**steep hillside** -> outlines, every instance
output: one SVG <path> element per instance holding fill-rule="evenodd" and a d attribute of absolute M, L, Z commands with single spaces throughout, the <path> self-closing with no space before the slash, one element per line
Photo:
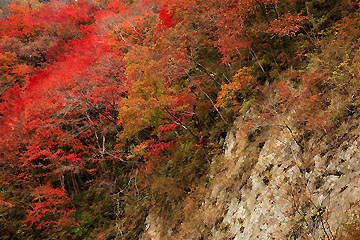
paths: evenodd
<path fill-rule="evenodd" d="M 183 221 L 178 226 L 169 225 L 169 221 L 162 218 L 151 212 L 147 218 L 147 229 L 140 239 L 325 239 L 357 239 L 359 235 L 360 167 L 359 143 L 358 138 L 360 129 L 357 123 L 344 131 L 342 140 L 334 142 L 335 136 L 328 135 L 320 140 L 314 137 L 309 137 L 306 142 L 314 148 L 302 151 L 293 132 L 293 117 L 291 113 L 277 116 L 276 120 L 266 121 L 257 124 L 253 129 L 256 136 L 249 139 L 249 132 L 244 131 L 245 121 L 241 117 L 236 121 L 233 128 L 228 134 L 225 144 L 225 154 L 224 159 L 214 159 L 213 170 L 209 182 L 200 189 L 195 189 L 186 200 L 186 215 Z"/>
<path fill-rule="evenodd" d="M 0 239 L 314 239 L 356 239 L 360 236 L 359 223 L 359 158 L 360 16 L 360 3 L 353 0 L 82 0 L 22 1 L 3 7 L 0 29 Z"/>

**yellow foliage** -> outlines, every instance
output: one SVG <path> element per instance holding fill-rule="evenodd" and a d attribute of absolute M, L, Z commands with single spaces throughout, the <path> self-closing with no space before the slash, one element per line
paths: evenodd
<path fill-rule="evenodd" d="M 239 99 L 245 100 L 251 91 L 252 92 L 253 79 L 248 68 L 243 66 L 233 77 L 233 82 L 226 84 L 221 85 L 221 90 L 218 95 L 216 106 L 219 107 L 230 108 L 234 106 L 235 108 L 242 105 L 243 101 L 239 102 Z"/>

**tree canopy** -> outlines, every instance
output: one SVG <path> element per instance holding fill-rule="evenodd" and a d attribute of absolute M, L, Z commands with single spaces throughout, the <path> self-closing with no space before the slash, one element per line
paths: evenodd
<path fill-rule="evenodd" d="M 309 74 L 303 71 L 313 55 L 320 52 L 331 38 L 334 45 L 340 41 L 337 34 L 353 39 L 358 36 L 358 6 L 356 1 L 249 0 L 117 0 L 37 1 L 14 2 L 8 6 L 0 21 L 0 190 L 0 234 L 3 240 L 10 236 L 20 239 L 66 239 L 105 238 L 136 239 L 144 228 L 146 214 L 151 209 L 157 209 L 162 215 L 183 214 L 183 199 L 198 183 L 206 181 L 213 156 L 223 151 L 219 142 L 237 114 L 255 105 L 255 99 L 261 99 L 269 91 L 275 92 L 278 111 L 286 111 L 288 105 L 295 103 L 305 107 L 299 113 L 299 126 L 309 132 L 316 131 L 328 124 L 331 117 L 324 109 L 333 106 L 327 96 L 335 91 L 345 91 L 348 95 L 355 94 L 340 83 L 331 66 Z M 259 119 L 274 116 L 272 106 L 264 106 L 259 111 Z M 346 75 L 356 90 L 358 82 L 351 81 L 360 75 L 356 69 L 351 68 Z M 350 54 L 337 71 L 358 60 L 358 56 Z M 319 109 L 308 110 L 315 104 Z M 347 51 L 355 47 L 347 45 Z M 332 82 L 324 81 L 331 76 Z"/>

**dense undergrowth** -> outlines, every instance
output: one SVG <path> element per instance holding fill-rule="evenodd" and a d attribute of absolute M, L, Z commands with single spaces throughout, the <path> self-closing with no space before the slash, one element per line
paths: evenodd
<path fill-rule="evenodd" d="M 118 0 L 39 1 L 33 0 L 2 7 L 4 16 L 0 21 L 0 95 L 0 166 L 0 239 L 137 239 L 144 230 L 146 217 L 150 210 L 155 212 L 175 227 L 191 216 L 190 209 L 202 204 L 215 160 L 222 152 L 222 146 L 227 131 L 236 117 L 240 115 L 246 117 L 249 143 L 255 141 L 262 123 L 287 111 L 296 111 L 290 128 L 294 138 L 302 150 L 314 153 L 323 150 L 307 139 L 325 140 L 335 148 L 341 139 L 355 137 L 351 132 L 358 124 L 360 64 L 360 12 L 358 2 L 349 0 L 245 0 L 203 0 L 150 0 L 138 1 Z M 359 223 L 354 220 L 345 226 L 343 236 L 356 238 Z M 216 222 L 216 217 L 209 216 L 205 221 Z M 284 122 L 280 126 L 290 129 L 288 123 Z M 202 222 L 204 216 L 197 216 Z"/>

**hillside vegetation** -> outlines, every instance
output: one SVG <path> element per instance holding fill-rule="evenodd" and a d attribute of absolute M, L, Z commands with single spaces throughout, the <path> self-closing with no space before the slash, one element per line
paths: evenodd
<path fill-rule="evenodd" d="M 230 168 L 222 157 L 225 138 L 237 117 L 243 119 L 240 128 L 247 143 L 263 147 L 261 138 L 269 125 L 276 125 L 287 130 L 300 151 L 309 157 L 302 159 L 304 171 L 312 168 L 312 157 L 340 147 L 344 141 L 357 140 L 359 123 L 360 45 L 360 3 L 355 0 L 87 0 L 68 1 L 62 0 L 42 1 L 19 1 L 2 7 L 0 25 L 0 239 L 139 239 L 146 229 L 146 219 L 151 212 L 162 218 L 174 230 L 177 239 L 214 239 L 207 233 L 191 235 L 190 227 L 176 233 L 179 226 L 190 219 L 191 212 L 201 206 L 207 196 L 207 185 L 222 168 Z M 336 234 L 324 235 L 325 239 L 360 239 L 359 216 L 355 214 Z M 247 179 L 246 169 L 254 166 L 253 158 L 259 150 L 248 147 L 247 164 L 239 181 Z M 210 216 L 199 219 L 203 224 L 213 226 L 218 220 L 214 211 Z M 291 112 L 291 119 L 278 119 Z M 295 234 L 290 234 L 288 239 L 299 239 Z"/>

